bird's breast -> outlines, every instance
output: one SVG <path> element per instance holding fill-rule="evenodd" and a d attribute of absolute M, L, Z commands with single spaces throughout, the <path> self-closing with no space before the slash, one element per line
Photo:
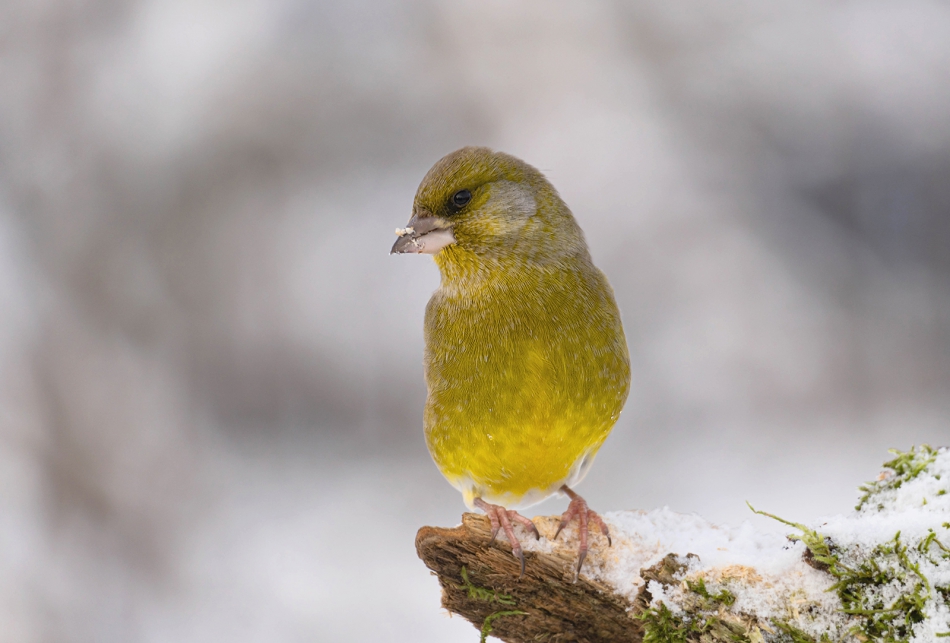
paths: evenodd
<path fill-rule="evenodd" d="M 491 291 L 490 296 L 459 296 L 453 292 L 436 292 L 427 308 L 425 365 L 428 390 L 425 418 L 427 442 L 435 460 L 447 477 L 466 476 L 493 482 L 496 487 L 525 488 L 550 484 L 565 479 L 574 464 L 602 442 L 620 413 L 629 385 L 629 364 L 619 316 L 607 283 L 571 275 L 552 281 L 524 279 L 519 289 Z"/>

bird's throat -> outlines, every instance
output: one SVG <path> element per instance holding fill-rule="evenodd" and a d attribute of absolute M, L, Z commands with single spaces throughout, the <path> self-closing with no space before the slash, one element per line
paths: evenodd
<path fill-rule="evenodd" d="M 530 264 L 517 255 L 508 257 L 483 256 L 456 244 L 444 248 L 433 257 L 440 270 L 442 290 L 459 294 L 473 296 L 486 290 L 506 289 L 530 279 L 530 275 L 533 271 Z"/>

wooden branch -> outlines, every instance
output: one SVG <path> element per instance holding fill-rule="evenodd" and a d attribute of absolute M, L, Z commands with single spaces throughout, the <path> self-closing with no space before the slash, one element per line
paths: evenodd
<path fill-rule="evenodd" d="M 543 538 L 536 541 L 518 527 L 526 557 L 525 577 L 519 579 L 519 566 L 504 535 L 491 543 L 490 523 L 484 515 L 464 514 L 462 525 L 453 529 L 421 528 L 415 541 L 419 556 L 438 577 L 443 589 L 443 607 L 472 621 L 480 630 L 509 642 L 548 641 L 677 641 L 693 643 L 816 643 L 820 641 L 933 640 L 950 635 L 946 617 L 950 604 L 950 492 L 950 449 L 924 446 L 896 455 L 876 481 L 864 485 L 858 508 L 844 515 L 824 517 L 818 529 L 752 509 L 787 526 L 792 535 L 757 530 L 747 523 L 737 527 L 714 525 L 695 515 L 678 514 L 666 508 L 605 514 L 614 541 L 612 546 L 594 529 L 581 578 L 573 582 L 578 546 L 576 528 L 569 526 L 554 540 L 560 517 L 536 517 L 532 520 Z"/>
<path fill-rule="evenodd" d="M 524 612 L 497 616 L 489 620 L 492 635 L 510 643 L 534 641 L 562 642 L 573 641 L 587 642 L 606 641 L 640 643 L 643 635 L 642 625 L 634 616 L 637 611 L 633 605 L 604 585 L 581 577 L 573 583 L 575 559 L 564 550 L 549 554 L 526 551 L 526 569 L 524 577 L 519 580 L 519 565 L 506 541 L 497 538 L 491 545 L 490 521 L 484 516 L 466 513 L 461 526 L 452 529 L 423 527 L 416 536 L 417 554 L 437 576 L 443 589 L 442 606 L 450 611 L 461 615 L 481 629 L 492 615 L 507 612 Z M 559 521 L 558 517 L 538 517 L 533 520 L 544 537 L 552 538 Z"/>

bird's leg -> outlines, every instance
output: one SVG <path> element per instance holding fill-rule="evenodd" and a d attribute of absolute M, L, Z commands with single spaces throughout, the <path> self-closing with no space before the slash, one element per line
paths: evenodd
<path fill-rule="evenodd" d="M 536 539 L 540 539 L 540 533 L 532 521 L 513 510 L 507 510 L 502 506 L 488 503 L 480 498 L 474 498 L 474 505 L 485 512 L 489 518 L 492 526 L 492 537 L 490 543 L 494 541 L 500 529 L 504 529 L 506 535 L 512 547 L 512 554 L 520 561 L 521 573 L 519 577 L 523 577 L 525 569 L 525 560 L 522 548 L 515 535 L 511 520 L 517 521 L 532 531 Z"/>
<path fill-rule="evenodd" d="M 575 582 L 588 552 L 588 538 L 589 532 L 588 523 L 592 522 L 597 525 L 603 535 L 607 538 L 608 546 L 612 545 L 607 525 L 599 515 L 588 508 L 586 501 L 564 484 L 560 490 L 566 494 L 571 499 L 568 509 L 563 513 L 561 522 L 554 536 L 555 540 L 560 532 L 577 516 L 579 524 L 578 532 L 579 542 L 579 557 L 575 573 Z"/>

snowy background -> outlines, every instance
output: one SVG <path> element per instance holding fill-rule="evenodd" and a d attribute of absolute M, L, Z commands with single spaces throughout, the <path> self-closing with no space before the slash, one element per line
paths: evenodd
<path fill-rule="evenodd" d="M 422 524 L 455 525 L 464 505 L 428 459 L 421 435 L 423 307 L 439 278 L 431 259 L 387 254 L 423 173 L 442 155 L 465 144 L 485 144 L 517 155 L 544 170 L 580 219 L 596 260 L 616 288 L 634 364 L 634 387 L 626 410 L 581 490 L 597 510 L 669 507 L 733 525 L 752 517 L 743 501 L 800 522 L 853 507 L 858 483 L 874 477 L 891 446 L 950 443 L 950 6 L 943 2 L 767 2 L 559 1 L 47 0 L 0 4 L 0 643 L 123 642 L 474 641 L 472 626 L 440 612 L 438 585 L 414 554 L 413 535 Z M 539 514 L 563 511 L 563 499 L 537 506 Z"/>

